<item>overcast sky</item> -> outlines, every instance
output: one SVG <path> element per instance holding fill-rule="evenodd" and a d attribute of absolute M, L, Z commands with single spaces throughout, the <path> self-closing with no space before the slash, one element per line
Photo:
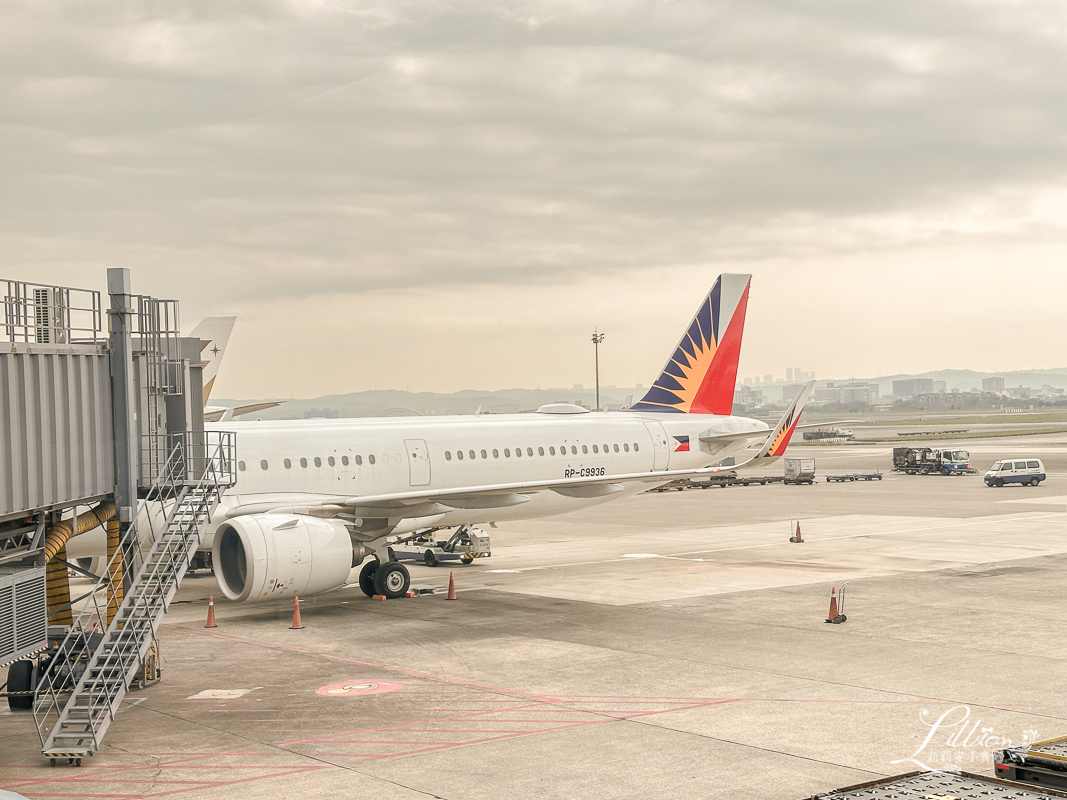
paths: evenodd
<path fill-rule="evenodd" d="M 840 378 L 949 367 L 997 370 L 1067 366 L 1063 308 L 1067 284 L 1067 8 L 1061 0 L 900 0 L 893 2 L 751 0 L 724 2 L 337 0 L 64 3 L 14 0 L 0 6 L 0 277 L 99 288 L 107 266 L 131 267 L 136 292 L 178 298 L 187 331 L 205 314 L 237 313 L 240 319 L 215 391 L 223 397 L 308 396 L 373 388 L 441 391 L 592 384 L 593 326 L 608 333 L 601 350 L 601 382 L 628 385 L 651 382 L 719 272 L 752 272 L 754 277 L 741 375 L 781 374 L 793 366 Z"/>

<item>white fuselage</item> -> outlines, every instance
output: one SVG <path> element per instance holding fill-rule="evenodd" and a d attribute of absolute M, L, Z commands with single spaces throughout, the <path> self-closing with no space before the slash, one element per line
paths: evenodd
<path fill-rule="evenodd" d="M 361 497 L 507 485 L 572 478 L 595 478 L 700 468 L 716 463 L 748 446 L 746 441 L 710 446 L 699 441 L 701 435 L 752 432 L 756 437 L 769 431 L 764 422 L 740 417 L 705 414 L 596 413 L 495 415 L 240 422 L 231 420 L 211 427 L 237 432 L 238 469 L 236 486 L 226 494 L 219 515 L 260 503 L 341 501 Z M 646 482 L 627 482 L 620 492 L 598 497 L 577 497 L 555 491 L 538 492 L 521 504 L 498 507 L 452 509 L 426 523 L 444 526 L 531 518 L 563 513 L 643 490 L 658 482 L 653 478 Z M 688 450 L 680 437 L 688 437 Z"/>

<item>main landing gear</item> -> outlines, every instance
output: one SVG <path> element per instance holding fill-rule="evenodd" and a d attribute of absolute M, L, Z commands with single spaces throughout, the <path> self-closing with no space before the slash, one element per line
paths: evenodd
<path fill-rule="evenodd" d="M 401 563 L 394 561 L 379 562 L 378 558 L 371 558 L 362 567 L 359 574 L 359 587 L 369 597 L 380 595 L 390 599 L 402 598 L 407 594 L 410 584 L 410 575 L 406 567 Z"/>

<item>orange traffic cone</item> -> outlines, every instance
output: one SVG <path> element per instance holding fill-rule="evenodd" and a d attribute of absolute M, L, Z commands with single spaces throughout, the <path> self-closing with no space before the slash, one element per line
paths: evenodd
<path fill-rule="evenodd" d="M 450 572 L 448 588 L 446 599 L 449 600 L 457 600 L 456 593 L 454 583 L 453 573 Z"/>
<path fill-rule="evenodd" d="M 797 520 L 796 530 L 795 535 L 790 537 L 789 541 L 793 543 L 803 543 L 800 524 L 799 520 Z"/>
<path fill-rule="evenodd" d="M 206 623 L 204 627 L 207 628 L 213 628 L 217 627 L 214 608 L 213 595 L 210 595 L 209 599 Z"/>
<path fill-rule="evenodd" d="M 836 592 L 835 588 L 832 587 L 828 618 L 824 621 L 828 623 L 834 623 L 838 615 L 838 610 Z"/>
<path fill-rule="evenodd" d="M 292 630 L 301 629 L 304 627 L 301 620 L 298 597 L 294 596 L 294 608 L 292 622 L 290 629 Z"/>

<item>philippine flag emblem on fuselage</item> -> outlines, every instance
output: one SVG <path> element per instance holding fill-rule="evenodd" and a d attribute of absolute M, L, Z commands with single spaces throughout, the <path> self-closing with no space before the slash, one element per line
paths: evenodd
<path fill-rule="evenodd" d="M 689 436 L 674 436 L 677 443 L 677 445 L 674 452 L 687 452 L 691 449 L 689 444 L 690 438 Z"/>

